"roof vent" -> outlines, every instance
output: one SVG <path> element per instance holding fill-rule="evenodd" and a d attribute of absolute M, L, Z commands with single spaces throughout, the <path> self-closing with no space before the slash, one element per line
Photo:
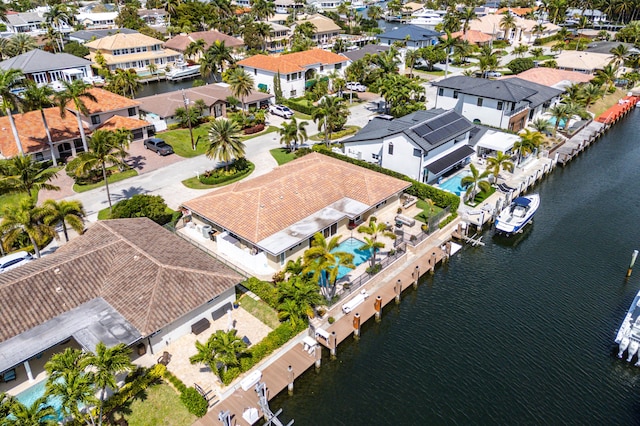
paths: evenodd
<path fill-rule="evenodd" d="M 57 275 L 61 274 L 61 272 L 60 268 L 56 268 L 55 270 L 54 268 L 54 273 Z"/>
<path fill-rule="evenodd" d="M 60 293 L 62 292 L 62 288 L 59 286 L 55 288 L 56 293 Z"/>
<path fill-rule="evenodd" d="M 136 260 L 136 261 L 140 259 L 140 256 L 138 255 L 134 255 L 133 259 Z"/>

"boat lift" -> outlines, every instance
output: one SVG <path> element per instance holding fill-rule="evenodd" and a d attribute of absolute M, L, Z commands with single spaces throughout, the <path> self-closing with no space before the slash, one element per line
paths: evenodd
<path fill-rule="evenodd" d="M 283 410 L 279 409 L 276 413 L 273 413 L 270 408 L 267 396 L 267 389 L 265 383 L 259 381 L 255 386 L 255 390 L 259 397 L 258 404 L 266 420 L 265 426 L 285 426 L 278 418 L 277 416 L 281 414 Z M 224 426 L 232 426 L 231 414 L 229 410 L 219 412 L 218 418 Z M 256 412 L 252 414 L 251 419 L 245 418 L 251 425 L 258 420 L 257 410 L 253 408 L 250 410 L 255 410 Z M 292 419 L 286 426 L 291 426 L 295 422 Z"/>

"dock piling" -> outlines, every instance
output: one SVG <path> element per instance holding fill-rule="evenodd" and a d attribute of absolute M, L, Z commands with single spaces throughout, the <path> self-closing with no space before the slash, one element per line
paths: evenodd
<path fill-rule="evenodd" d="M 400 303 L 400 299 L 402 288 L 402 284 L 400 279 L 398 279 L 394 287 L 395 295 L 395 300 L 396 304 L 399 304 Z"/>
<path fill-rule="evenodd" d="M 331 338 L 332 342 L 330 352 L 330 356 L 333 361 L 337 358 L 337 338 L 336 333 L 334 330 L 331 334 Z"/>
<path fill-rule="evenodd" d="M 630 265 L 627 271 L 626 277 L 630 277 L 632 273 L 632 270 L 633 268 L 638 255 L 638 250 L 634 250 L 632 254 Z"/>
<path fill-rule="evenodd" d="M 375 300 L 374 304 L 375 314 L 375 318 L 376 322 L 380 322 L 381 320 L 381 303 L 382 299 L 380 295 L 378 295 Z"/>
<path fill-rule="evenodd" d="M 316 345 L 316 347 L 314 348 L 315 364 L 315 368 L 317 372 L 320 369 L 321 365 L 322 354 L 322 350 L 320 346 Z"/>
<path fill-rule="evenodd" d="M 413 272 L 412 273 L 413 285 L 414 289 L 417 289 L 420 276 L 420 272 L 419 267 L 417 264 Z"/>
<path fill-rule="evenodd" d="M 288 391 L 289 395 L 293 395 L 294 383 L 294 376 L 293 369 L 291 365 L 289 365 L 287 369 L 288 379 Z"/>
<path fill-rule="evenodd" d="M 359 313 L 355 313 L 353 320 L 354 336 L 355 339 L 358 340 L 360 336 L 360 324 L 361 322 Z"/>

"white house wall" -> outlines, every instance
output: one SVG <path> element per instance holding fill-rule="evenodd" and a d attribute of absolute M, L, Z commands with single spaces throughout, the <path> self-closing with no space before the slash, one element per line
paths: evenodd
<path fill-rule="evenodd" d="M 400 172 L 408 176 L 413 179 L 421 180 L 421 156 L 414 156 L 414 150 L 419 148 L 407 140 L 403 134 L 400 134 L 384 140 L 382 152 L 382 167 Z M 393 154 L 389 154 L 389 146 L 393 143 Z"/>
<path fill-rule="evenodd" d="M 349 157 L 380 165 L 381 163 L 380 159 L 381 157 L 382 143 L 378 140 L 373 141 L 362 141 L 345 144 L 345 155 L 349 156 Z"/>
<path fill-rule="evenodd" d="M 453 98 L 454 89 L 442 88 L 443 95 L 438 94 L 436 101 L 436 107 L 446 109 L 453 109 L 471 121 L 480 120 L 481 124 L 489 125 L 494 127 L 505 128 L 509 128 L 509 122 L 510 116 L 503 113 L 511 110 L 511 102 L 501 101 L 488 98 L 482 98 L 482 106 L 478 106 L 478 97 L 459 93 L 457 99 Z M 521 102 L 516 105 L 515 109 L 529 105 L 525 102 Z M 498 102 L 502 102 L 502 110 L 498 109 Z"/>

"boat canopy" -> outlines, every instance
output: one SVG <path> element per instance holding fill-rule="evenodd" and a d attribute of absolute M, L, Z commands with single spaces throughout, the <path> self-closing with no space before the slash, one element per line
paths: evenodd
<path fill-rule="evenodd" d="M 529 198 L 523 197 L 518 197 L 513 201 L 515 205 L 527 207 L 531 202 L 531 200 Z"/>

